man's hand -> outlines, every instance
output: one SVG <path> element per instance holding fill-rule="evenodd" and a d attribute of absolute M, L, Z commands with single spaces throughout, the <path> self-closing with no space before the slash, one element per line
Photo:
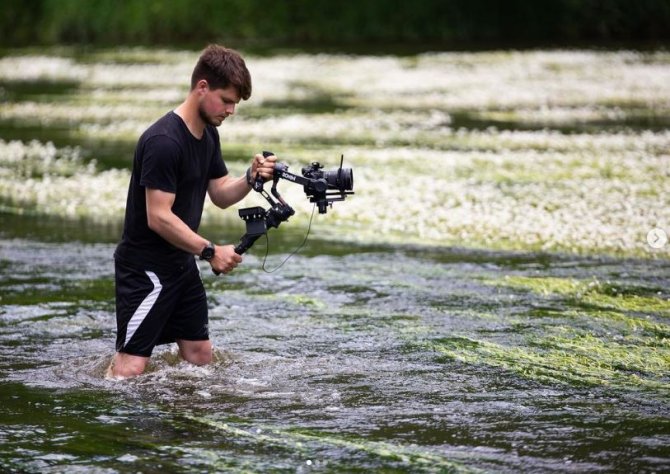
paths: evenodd
<path fill-rule="evenodd" d="M 210 262 L 212 269 L 218 273 L 229 273 L 238 266 L 238 264 L 242 262 L 242 256 L 237 254 L 234 250 L 234 245 L 216 245 L 214 258 Z"/>
<path fill-rule="evenodd" d="M 252 176 L 254 180 L 259 173 L 266 183 L 273 178 L 274 166 L 278 158 L 274 155 L 268 156 L 270 157 L 265 157 L 261 154 L 256 154 L 252 162 L 251 171 Z"/>

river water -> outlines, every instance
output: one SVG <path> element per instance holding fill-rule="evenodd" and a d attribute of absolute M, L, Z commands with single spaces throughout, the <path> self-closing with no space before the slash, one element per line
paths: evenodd
<path fill-rule="evenodd" d="M 156 352 L 148 373 L 132 381 L 113 381 L 103 378 L 114 344 L 112 241 L 89 234 L 88 242 L 60 241 L 55 227 L 50 238 L 31 240 L 29 231 L 5 232 L 0 242 L 3 301 L 0 325 L 0 466 L 8 472 L 373 472 L 660 472 L 670 470 L 670 426 L 667 372 L 651 388 L 614 380 L 600 384 L 540 377 L 530 369 L 525 375 L 488 358 L 466 362 L 439 350 L 450 341 L 490 341 L 502 346 L 536 350 L 532 337 L 565 324 L 580 327 L 591 312 L 588 333 L 616 345 L 629 336 L 618 324 L 597 323 L 597 304 L 586 304 L 573 296 L 545 294 L 490 283 L 506 278 L 594 279 L 667 299 L 670 265 L 666 262 L 580 258 L 547 254 L 484 252 L 448 249 L 354 246 L 315 240 L 277 272 L 269 274 L 260 270 L 262 250 L 253 249 L 237 272 L 219 279 L 202 269 L 210 301 L 210 331 L 216 350 L 216 362 L 205 368 L 180 362 L 173 347 L 163 346 Z M 277 263 L 287 255 L 281 242 L 266 266 Z M 635 318 L 662 320 L 650 312 L 635 311 Z M 582 316 L 566 316 L 577 309 Z"/>
<path fill-rule="evenodd" d="M 223 155 L 232 174 L 242 175 L 254 153 L 271 148 L 295 171 L 317 159 L 329 169 L 345 154 L 345 166 L 354 167 L 356 194 L 315 220 L 307 245 L 274 274 L 262 271 L 265 244 L 260 240 L 233 274 L 220 278 L 201 268 L 208 294 L 215 363 L 203 368 L 181 362 L 172 346 L 159 347 L 146 374 L 129 381 L 105 379 L 115 340 L 113 249 L 119 237 L 133 147 L 141 131 L 181 101 L 198 52 L 143 49 L 9 51 L 0 64 L 0 471 L 37 473 L 292 472 L 670 472 L 670 246 L 652 248 L 645 237 L 653 227 L 670 232 L 670 132 L 670 54 L 663 52 L 544 51 L 419 54 L 415 56 L 361 56 L 290 53 L 248 58 L 254 81 L 254 98 L 220 128 Z M 267 269 L 277 266 L 302 242 L 311 210 L 299 185 L 280 187 L 297 214 L 271 234 Z M 202 233 L 220 242 L 236 242 L 243 230 L 234 210 L 223 211 L 206 206 Z M 252 195 L 239 206 L 265 204 Z"/>

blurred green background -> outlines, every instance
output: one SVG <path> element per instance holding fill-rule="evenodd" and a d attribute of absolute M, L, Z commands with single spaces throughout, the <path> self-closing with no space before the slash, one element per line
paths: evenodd
<path fill-rule="evenodd" d="M 232 42 L 249 47 L 305 46 L 326 47 L 429 47 L 433 49 L 465 49 L 501 47 L 588 45 L 658 47 L 667 44 L 670 34 L 670 2 L 666 0 L 553 0 L 538 2 L 526 0 L 337 0 L 201 0 L 197 2 L 190 0 L 3 0 L 0 21 L 0 39 L 4 47 L 64 44 L 121 45 L 199 45 L 208 41 Z"/>

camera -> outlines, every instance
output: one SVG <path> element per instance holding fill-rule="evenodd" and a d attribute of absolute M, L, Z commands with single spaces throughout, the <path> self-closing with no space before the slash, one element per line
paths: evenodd
<path fill-rule="evenodd" d="M 317 180 L 325 179 L 327 185 L 331 188 L 337 189 L 341 191 L 349 191 L 353 190 L 353 172 L 351 168 L 342 168 L 342 166 L 336 170 L 326 171 L 322 171 L 323 167 L 320 163 L 314 162 L 308 167 L 302 167 L 302 175 L 307 178 Z"/>
<path fill-rule="evenodd" d="M 323 171 L 323 166 L 317 162 L 312 162 L 310 166 L 302 167 L 302 177 L 288 171 L 288 166 L 283 163 L 275 163 L 274 168 L 271 193 L 275 200 L 263 189 L 264 183 L 262 177 L 257 176 L 252 188 L 261 194 L 271 206 L 266 210 L 261 207 L 253 207 L 239 210 L 239 215 L 245 221 L 247 230 L 235 248 L 236 253 L 241 255 L 249 249 L 259 237 L 266 234 L 268 228 L 276 228 L 283 222 L 287 221 L 295 213 L 293 209 L 278 192 L 277 187 L 279 179 L 285 179 L 294 183 L 303 185 L 304 192 L 316 206 L 321 214 L 325 214 L 334 201 L 344 201 L 347 195 L 353 194 L 353 172 L 351 168 L 342 168 L 344 158 L 342 154 L 339 168 L 335 170 Z M 268 151 L 263 151 L 263 156 L 267 157 L 274 154 Z"/>
<path fill-rule="evenodd" d="M 342 155 L 339 169 L 333 170 L 323 171 L 323 166 L 317 162 L 313 162 L 310 166 L 302 168 L 302 174 L 305 179 L 303 183 L 305 194 L 310 198 L 310 202 L 316 203 L 319 213 L 323 214 L 327 212 L 327 207 L 335 201 L 343 201 L 348 194 L 353 194 L 353 172 L 351 168 L 343 168 L 343 155 Z"/>

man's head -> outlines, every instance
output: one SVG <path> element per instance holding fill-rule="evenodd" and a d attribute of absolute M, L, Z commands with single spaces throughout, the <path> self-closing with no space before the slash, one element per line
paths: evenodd
<path fill-rule="evenodd" d="M 243 59 L 237 51 L 215 44 L 211 44 L 204 49 L 193 71 L 191 82 L 191 90 L 195 89 L 199 81 L 205 79 L 209 85 L 210 89 L 223 89 L 233 86 L 236 90 L 241 99 L 246 100 L 251 96 L 252 87 L 250 74 Z"/>
<path fill-rule="evenodd" d="M 194 69 L 191 80 L 191 94 L 198 99 L 198 114 L 204 123 L 214 126 L 220 126 L 224 119 L 234 113 L 236 104 L 242 99 L 247 100 L 251 94 L 251 81 L 250 74 L 243 59 L 236 51 L 217 45 L 209 45 L 202 53 Z"/>

